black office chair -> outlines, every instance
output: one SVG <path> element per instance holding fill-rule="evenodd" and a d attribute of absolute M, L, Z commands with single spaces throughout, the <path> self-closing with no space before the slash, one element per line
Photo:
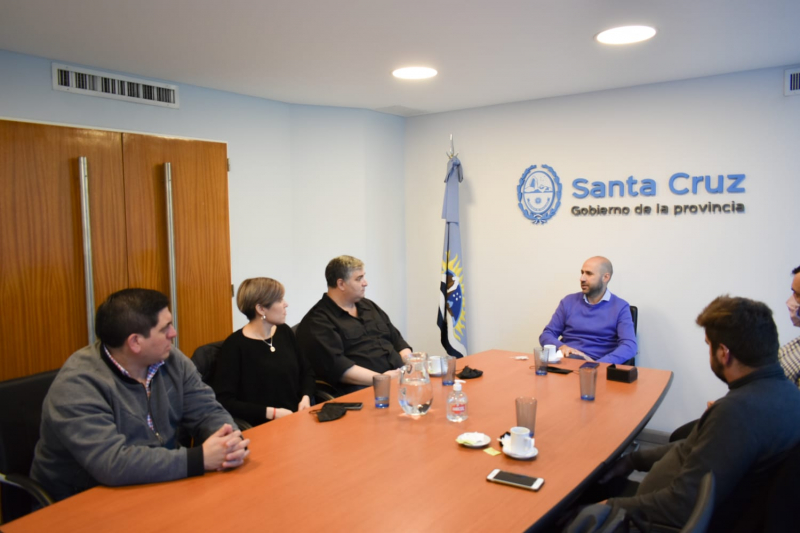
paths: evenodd
<path fill-rule="evenodd" d="M 201 376 L 202 381 L 210 386 L 212 382 L 216 368 L 217 357 L 224 341 L 217 341 L 200 346 L 194 352 L 191 359 Z M 250 423 L 234 417 L 234 421 L 241 431 L 254 427 Z M 183 433 L 179 439 L 182 444 L 186 445 L 187 439 Z"/>
<path fill-rule="evenodd" d="M 681 426 L 672 432 L 668 440 L 671 443 L 683 439 L 687 438 L 691 432 L 695 427 L 700 419 L 696 419 L 692 421 Z"/>
<path fill-rule="evenodd" d="M 334 387 L 334 386 L 321 379 L 315 379 L 315 392 L 314 397 L 312 400 L 312 405 L 335 399 L 343 394 Z M 300 322 L 291 327 L 292 331 L 296 335 Z"/>
<path fill-rule="evenodd" d="M 315 394 L 314 403 L 316 404 L 335 399 L 343 394 L 334 387 L 325 381 L 317 379 L 315 382 Z"/>
<path fill-rule="evenodd" d="M 41 486 L 28 477 L 34 455 L 34 450 L 39 437 L 43 401 L 59 370 L 54 370 L 20 378 L 0 382 L 0 423 L 0 482 L 3 486 L 0 492 L 0 505 L 2 509 L 2 523 L 10 521 L 29 513 L 36 508 L 46 506 L 54 502 Z"/>
<path fill-rule="evenodd" d="M 748 473 L 731 496 L 719 507 L 729 512 L 731 508 L 743 509 L 733 524 L 723 529 L 732 533 L 745 533 L 755 531 L 762 533 L 781 533 L 797 530 L 797 517 L 794 507 L 800 498 L 800 444 L 784 454 L 776 465 L 762 473 Z M 722 518 L 715 515 L 711 526 L 717 531 L 717 525 Z M 743 494 L 738 494 L 741 489 Z"/>
<path fill-rule="evenodd" d="M 701 480 L 698 491 L 698 494 L 695 506 L 687 522 L 681 530 L 681 533 L 705 533 L 710 523 L 714 511 L 715 495 L 715 482 L 713 472 L 707 472 Z"/>
<path fill-rule="evenodd" d="M 634 329 L 634 334 L 637 335 L 638 323 L 638 307 L 634 306 L 629 306 L 632 318 Z M 635 362 L 636 356 L 631 358 L 624 363 L 626 365 L 635 366 L 636 360 Z"/>
<path fill-rule="evenodd" d="M 211 384 L 216 368 L 216 362 L 219 351 L 224 341 L 218 341 L 198 347 L 194 352 L 191 359 L 198 370 L 204 383 Z"/>
<path fill-rule="evenodd" d="M 705 533 L 708 529 L 714 513 L 715 493 L 715 484 L 714 477 L 712 472 L 707 472 L 701 479 L 698 489 L 697 499 L 690 515 L 683 527 L 679 528 L 657 524 L 651 524 L 650 533 Z"/>

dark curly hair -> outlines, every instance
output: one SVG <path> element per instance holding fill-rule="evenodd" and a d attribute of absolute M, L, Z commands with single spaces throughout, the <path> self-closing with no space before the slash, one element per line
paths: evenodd
<path fill-rule="evenodd" d="M 777 362 L 779 344 L 777 328 L 772 317 L 772 312 L 766 304 L 751 299 L 726 296 L 718 296 L 697 316 L 696 323 L 704 328 L 712 349 L 716 351 L 720 344 L 724 344 L 739 362 L 750 367 L 758 367 Z"/>

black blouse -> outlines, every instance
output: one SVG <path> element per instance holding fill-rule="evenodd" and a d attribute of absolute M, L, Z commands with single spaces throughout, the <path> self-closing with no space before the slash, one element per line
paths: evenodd
<path fill-rule="evenodd" d="M 223 344 L 219 353 L 213 381 L 213 388 L 220 403 L 235 417 L 240 418 L 255 426 L 266 422 L 266 406 L 296 410 L 304 394 L 313 399 L 315 390 L 313 370 L 305 357 L 300 354 L 293 331 L 285 324 L 278 326 L 272 339 L 275 352 L 263 341 L 246 337 L 241 329 L 230 335 Z"/>

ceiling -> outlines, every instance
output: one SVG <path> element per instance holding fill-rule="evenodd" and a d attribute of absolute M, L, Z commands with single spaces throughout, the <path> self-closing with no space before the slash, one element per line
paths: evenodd
<path fill-rule="evenodd" d="M 800 0 L 218 0 L 0 0 L 0 49 L 166 81 L 195 85 L 291 103 L 373 109 L 408 116 L 786 65 L 800 64 Z M 601 30 L 628 24 L 653 25 L 659 32 L 651 41 L 622 47 L 602 46 L 592 39 Z M 439 71 L 438 77 L 420 82 L 393 79 L 391 70 L 411 65 L 431 66 Z"/>

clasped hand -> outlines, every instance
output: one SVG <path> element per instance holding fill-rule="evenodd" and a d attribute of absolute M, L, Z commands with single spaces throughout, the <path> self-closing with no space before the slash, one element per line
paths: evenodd
<path fill-rule="evenodd" d="M 230 424 L 225 424 L 212 435 L 206 439 L 202 446 L 204 457 L 204 466 L 206 471 L 215 470 L 219 471 L 227 469 L 234 468 L 242 465 L 245 459 L 250 453 L 247 447 L 250 443 L 250 439 L 243 439 L 240 430 L 234 430 Z"/>

